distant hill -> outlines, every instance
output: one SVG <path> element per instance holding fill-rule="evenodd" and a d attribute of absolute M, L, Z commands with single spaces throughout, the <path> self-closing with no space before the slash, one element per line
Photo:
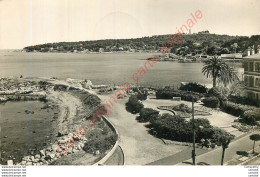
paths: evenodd
<path fill-rule="evenodd" d="M 43 52 L 102 52 L 125 51 L 129 51 L 133 52 L 142 51 L 158 51 L 162 46 L 166 46 L 165 43 L 171 35 L 157 35 L 155 36 L 138 38 L 128 39 L 117 39 L 97 40 L 90 41 L 68 42 L 63 42 L 42 44 L 38 45 L 25 47 L 24 50 L 28 52 L 34 52 L 32 51 Z M 173 45 L 169 44 L 170 49 L 167 51 L 174 53 L 181 54 L 185 54 L 193 52 L 198 53 L 202 53 L 211 55 L 214 54 L 231 53 L 235 51 L 238 52 L 243 52 L 250 46 L 254 45 L 255 49 L 260 43 L 260 35 L 255 35 L 250 37 L 244 36 L 233 36 L 225 35 L 211 34 L 207 31 L 196 34 L 184 34 L 181 38 L 181 45 Z M 234 43 L 237 43 L 236 47 L 234 47 Z"/>

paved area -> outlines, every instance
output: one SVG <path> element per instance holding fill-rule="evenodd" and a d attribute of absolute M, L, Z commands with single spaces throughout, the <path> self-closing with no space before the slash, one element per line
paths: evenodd
<path fill-rule="evenodd" d="M 113 154 L 104 164 L 105 165 L 124 165 L 124 155 L 122 149 L 118 146 L 114 153 Z"/>
<path fill-rule="evenodd" d="M 175 165 L 179 163 L 187 160 L 191 158 L 191 153 L 193 148 L 191 147 L 190 147 L 186 149 L 173 155 L 169 156 L 159 160 L 153 162 L 146 165 Z M 208 152 L 208 150 L 202 149 L 196 149 L 196 154 L 199 155 L 203 154 L 204 153 Z"/>
<path fill-rule="evenodd" d="M 219 127 L 236 136 L 240 136 L 245 133 L 239 131 L 231 126 L 232 126 L 232 124 L 237 117 L 231 115 L 215 109 L 208 108 L 204 106 L 200 103 L 194 103 L 195 109 L 202 110 L 210 113 L 213 115 L 205 116 L 195 116 L 195 118 L 203 118 L 208 119 L 213 126 Z M 143 101 L 144 107 L 151 108 L 158 110 L 161 114 L 166 113 L 172 114 L 171 112 L 164 110 L 160 110 L 156 108 L 159 106 L 174 106 L 178 105 L 182 103 L 187 105 L 191 108 L 192 107 L 192 103 L 187 101 L 175 101 L 164 99 L 154 99 L 157 98 L 153 95 L 149 95 L 147 100 Z"/>
<path fill-rule="evenodd" d="M 153 162 L 155 161 L 177 153 L 183 150 L 189 148 L 185 146 L 176 146 L 178 145 L 172 146 L 166 145 L 159 139 L 153 136 L 148 133 L 148 128 L 146 128 L 144 123 L 139 123 L 135 120 L 137 115 L 134 115 L 126 111 L 125 106 L 126 101 L 127 103 L 128 97 L 121 100 L 117 100 L 117 103 L 114 103 L 114 106 L 112 107 L 110 115 L 107 117 L 113 124 L 119 132 L 120 140 L 119 144 L 122 148 L 124 152 L 125 156 L 125 165 L 142 165 Z M 107 101 L 111 95 L 98 95 L 102 100 L 106 99 Z"/>
<path fill-rule="evenodd" d="M 250 134 L 243 135 L 243 136 L 236 139 L 230 143 L 229 148 L 226 149 L 225 153 L 224 164 L 229 161 L 236 157 L 237 150 L 238 151 L 246 151 L 246 152 L 251 150 L 253 146 L 253 141 L 250 140 L 249 137 L 252 133 L 248 133 Z M 196 160 L 197 164 L 199 162 L 203 162 L 207 163 L 211 165 L 220 165 L 222 152 L 222 148 L 220 147 L 216 149 L 204 154 L 197 156 Z M 190 163 L 188 162 L 192 162 L 192 159 L 188 159 L 190 160 L 185 161 L 185 163 L 180 163 L 177 165 L 186 165 Z M 256 142 L 256 146 L 259 146 L 260 142 Z"/>

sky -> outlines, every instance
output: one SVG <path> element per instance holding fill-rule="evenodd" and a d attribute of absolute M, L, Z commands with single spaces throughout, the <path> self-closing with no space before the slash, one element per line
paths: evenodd
<path fill-rule="evenodd" d="M 0 0 L 0 49 L 20 49 L 27 46 L 46 43 L 59 42 L 82 41 L 90 40 L 109 39 L 133 38 L 156 35 L 171 34 L 177 32 L 176 28 L 180 28 L 197 10 L 201 11 L 203 15 L 192 28 L 190 32 L 195 33 L 204 30 L 208 30 L 212 33 L 234 35 L 243 35 L 247 36 L 260 34 L 260 0 Z"/>

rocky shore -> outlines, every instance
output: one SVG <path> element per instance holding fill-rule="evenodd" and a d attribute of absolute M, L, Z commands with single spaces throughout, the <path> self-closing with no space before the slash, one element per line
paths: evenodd
<path fill-rule="evenodd" d="M 29 151 L 25 157 L 18 157 L 15 159 L 22 159 L 13 164 L 20 165 L 28 165 L 73 164 L 73 158 L 86 153 L 83 149 L 85 144 L 89 141 L 93 141 L 95 132 L 101 130 L 101 131 L 106 130 L 105 136 L 109 136 L 113 134 L 109 127 L 101 119 L 94 127 L 90 127 L 87 120 L 95 111 L 99 106 L 101 102 L 99 98 L 95 95 L 90 94 L 87 90 L 92 88 L 92 83 L 88 80 L 78 80 L 68 79 L 66 80 L 30 78 L 0 78 L 0 103 L 11 101 L 34 100 L 45 101 L 45 107 L 42 109 L 47 109 L 56 105 L 60 110 L 51 118 L 53 128 L 50 134 L 50 138 L 42 149 L 29 149 Z M 105 155 L 109 149 L 102 153 L 101 150 L 95 149 L 88 155 L 90 158 L 83 160 L 82 164 L 89 165 L 93 164 Z M 75 136 L 75 134 L 83 126 L 86 131 L 86 135 Z M 68 142 L 73 143 L 69 147 Z M 65 144 L 68 146 L 61 146 L 61 144 Z M 73 138 L 73 142 L 69 141 Z M 63 159 L 67 159 L 65 163 Z M 68 156 L 70 160 L 68 162 Z"/>

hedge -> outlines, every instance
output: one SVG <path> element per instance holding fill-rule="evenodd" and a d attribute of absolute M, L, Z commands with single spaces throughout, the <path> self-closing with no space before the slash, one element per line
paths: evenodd
<path fill-rule="evenodd" d="M 159 99 L 172 99 L 174 97 L 181 97 L 182 100 L 187 101 L 192 101 L 192 98 L 194 102 L 195 102 L 201 99 L 204 95 L 199 93 L 186 91 L 178 90 L 171 90 L 165 89 L 161 89 L 156 91 L 156 98 Z"/>
<path fill-rule="evenodd" d="M 142 122 L 147 122 L 153 120 L 151 119 L 156 119 L 158 117 L 159 113 L 159 111 L 157 111 L 151 108 L 142 108 L 140 112 L 140 115 L 137 119 Z"/>
<path fill-rule="evenodd" d="M 212 108 L 218 108 L 220 106 L 220 102 L 218 98 L 214 96 L 210 96 L 212 97 L 206 97 L 201 101 L 203 102 L 205 106 Z"/>
<path fill-rule="evenodd" d="M 238 117 L 239 116 L 246 122 L 244 123 L 255 124 L 257 120 L 258 122 L 260 119 L 260 108 L 257 108 L 253 106 L 243 105 L 230 102 L 224 102 L 221 108 L 222 110 L 223 111 L 230 114 Z"/>

